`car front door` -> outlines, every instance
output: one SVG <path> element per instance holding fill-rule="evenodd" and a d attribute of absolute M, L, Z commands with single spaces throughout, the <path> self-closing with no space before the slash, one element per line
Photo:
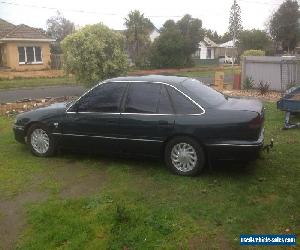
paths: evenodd
<path fill-rule="evenodd" d="M 163 143 L 170 134 L 171 136 L 174 126 L 174 112 L 167 92 L 164 85 L 159 83 L 137 82 L 131 82 L 129 85 L 126 97 L 124 100 L 124 104 L 122 108 L 120 119 L 120 125 L 119 129 L 120 135 L 123 139 L 120 143 L 120 148 L 123 153 L 130 153 L 146 155 L 157 156 L 162 153 L 162 149 Z"/>
<path fill-rule="evenodd" d="M 66 120 L 63 126 L 63 138 L 64 145 L 69 147 L 78 146 L 85 150 L 101 152 L 118 152 L 118 142 L 119 132 L 118 134 L 120 115 L 120 106 L 123 96 L 127 87 L 127 83 L 119 82 L 109 82 L 101 84 L 86 94 L 66 112 Z"/>

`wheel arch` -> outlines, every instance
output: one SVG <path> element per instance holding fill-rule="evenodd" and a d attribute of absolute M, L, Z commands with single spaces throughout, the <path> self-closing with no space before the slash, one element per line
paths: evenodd
<path fill-rule="evenodd" d="M 48 127 L 47 126 L 46 124 L 39 121 L 32 121 L 27 124 L 26 125 L 24 129 L 24 134 L 27 136 L 29 128 L 33 126 L 34 125 L 38 124 L 44 126 Z"/>
<path fill-rule="evenodd" d="M 209 157 L 208 149 L 207 148 L 204 143 L 195 136 L 189 134 L 179 133 L 177 134 L 175 134 L 167 138 L 163 143 L 162 152 L 161 151 L 162 156 L 164 156 L 167 144 L 172 140 L 178 137 L 187 137 L 192 139 L 196 141 L 202 148 L 204 152 L 206 159 L 210 158 Z"/>

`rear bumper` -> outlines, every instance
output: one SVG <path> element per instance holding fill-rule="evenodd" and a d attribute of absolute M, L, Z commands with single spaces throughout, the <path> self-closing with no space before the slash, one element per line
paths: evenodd
<path fill-rule="evenodd" d="M 224 141 L 217 143 L 208 144 L 206 145 L 208 149 L 209 153 L 212 158 L 213 159 L 236 160 L 254 160 L 258 158 L 259 154 L 259 153 L 263 147 L 264 143 L 264 129 L 262 129 L 261 133 L 257 141 Z"/>

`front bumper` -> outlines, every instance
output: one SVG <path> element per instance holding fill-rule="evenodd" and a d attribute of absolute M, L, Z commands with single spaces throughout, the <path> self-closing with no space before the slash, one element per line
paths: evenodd
<path fill-rule="evenodd" d="M 15 125 L 14 124 L 13 129 L 15 140 L 19 142 L 24 144 L 26 143 L 25 139 L 26 135 L 25 132 L 25 128 L 23 126 Z"/>

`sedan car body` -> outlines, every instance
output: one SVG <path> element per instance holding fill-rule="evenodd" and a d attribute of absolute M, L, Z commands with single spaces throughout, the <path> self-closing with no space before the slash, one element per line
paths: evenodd
<path fill-rule="evenodd" d="M 71 103 L 59 103 L 43 108 L 23 113 L 17 116 L 14 130 L 16 140 L 27 143 L 35 155 L 42 156 L 48 156 L 54 153 L 57 148 L 76 148 L 94 151 L 122 154 L 130 154 L 154 156 L 164 156 L 167 165 L 175 172 L 182 175 L 194 175 L 199 173 L 208 159 L 255 159 L 263 145 L 264 136 L 263 131 L 264 111 L 262 103 L 256 100 L 229 98 L 196 80 L 184 77 L 164 76 L 151 75 L 139 77 L 121 77 L 107 80 L 97 85 L 75 101 Z"/>

